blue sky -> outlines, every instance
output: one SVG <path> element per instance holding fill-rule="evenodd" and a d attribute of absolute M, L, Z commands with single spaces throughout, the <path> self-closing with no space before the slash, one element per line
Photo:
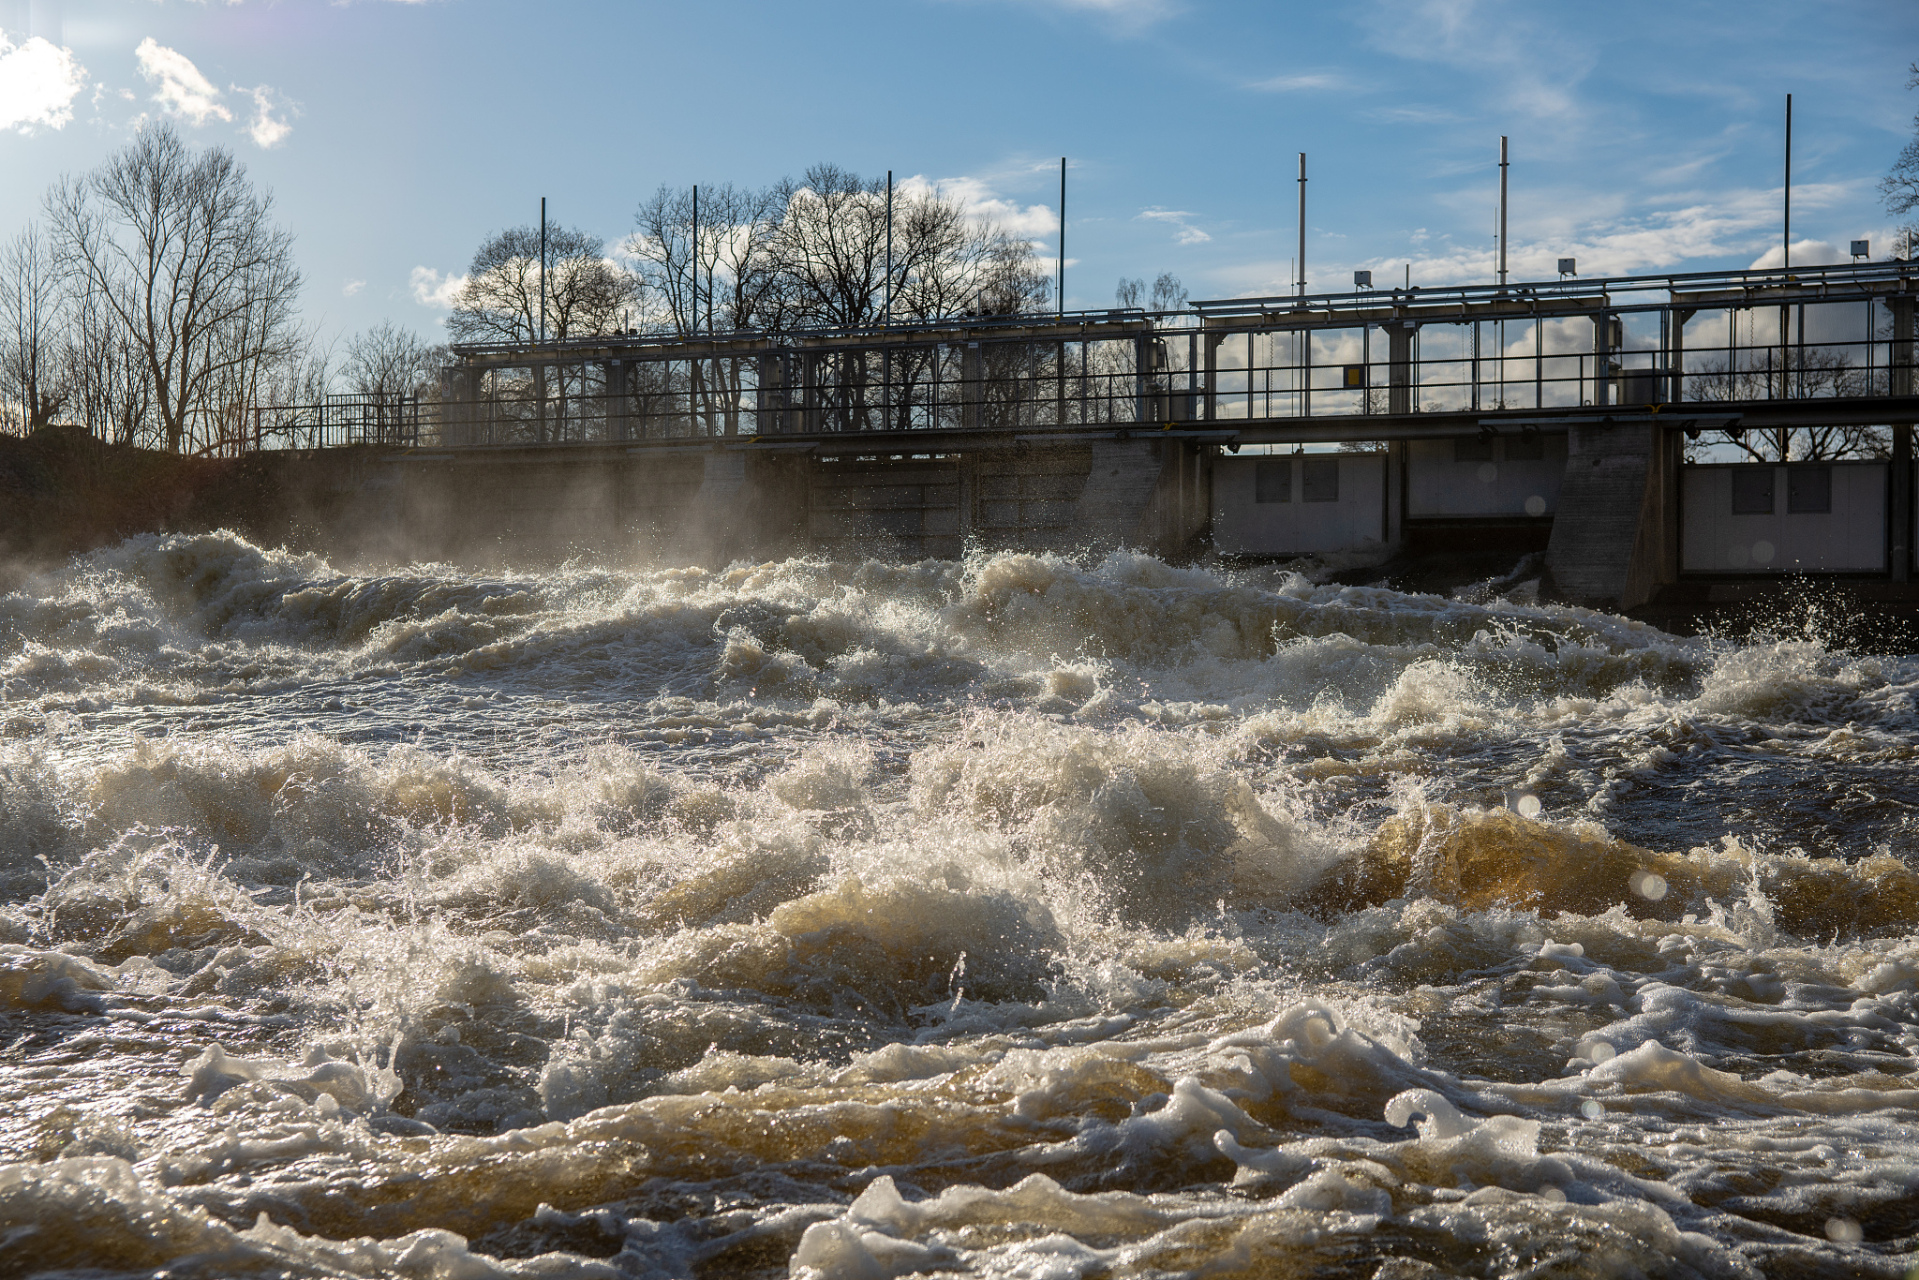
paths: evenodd
<path fill-rule="evenodd" d="M 1919 56 L 1919 6 L 1908 0 L 1573 5 L 1543 0 L 1352 0 L 1336 5 L 1177 0 L 735 0 L 730 4 L 322 0 L 0 0 L 0 235 L 22 228 L 56 176 L 93 167 L 145 119 L 169 115 L 190 139 L 231 147 L 275 196 L 307 280 L 305 315 L 327 333 L 344 334 L 385 319 L 436 334 L 445 290 L 490 231 L 550 214 L 616 241 L 631 229 L 634 206 L 660 184 L 766 183 L 819 161 L 937 181 L 1054 253 L 1059 156 L 1069 156 L 1067 305 L 1111 306 L 1117 277 L 1177 273 L 1196 298 L 1287 292 L 1295 241 L 1295 153 L 1309 154 L 1308 279 L 1314 289 L 1346 287 L 1356 266 L 1436 285 L 1491 277 L 1498 135 L 1512 137 L 1512 268 L 1517 279 L 1550 275 L 1557 256 L 1578 256 L 1582 274 L 1744 267 L 1778 254 L 1783 95 L 1795 97 L 1794 261 L 1835 255 L 1854 237 L 1890 244 L 1875 185 L 1912 131 L 1919 94 L 1905 89 L 1906 65 Z"/>

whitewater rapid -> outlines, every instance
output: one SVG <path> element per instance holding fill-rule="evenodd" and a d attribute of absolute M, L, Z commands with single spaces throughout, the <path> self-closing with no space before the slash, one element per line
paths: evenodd
<path fill-rule="evenodd" d="M 23 579 L 0 613 L 0 1274 L 67 1276 L 639 1277 L 972 1275 L 1047 1280 L 1166 1276 L 1905 1276 L 1919 1252 L 1919 874 L 1914 871 L 1919 658 L 1849 654 L 1797 619 L 1745 640 L 1676 638 L 1623 618 L 1479 590 L 1451 598 L 1314 582 L 1281 569 L 1177 568 L 1137 554 L 627 568 L 590 564 L 485 577 L 442 564 L 360 571 L 214 534 L 139 537 Z"/>

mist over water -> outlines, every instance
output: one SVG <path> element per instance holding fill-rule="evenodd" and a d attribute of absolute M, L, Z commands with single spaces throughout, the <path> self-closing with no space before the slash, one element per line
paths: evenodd
<path fill-rule="evenodd" d="M 958 563 L 825 562 L 476 575 L 441 564 L 365 573 L 215 535 L 132 538 L 0 596 L 0 1262 L 0 1274 L 368 1277 L 981 1276 L 1904 1276 L 1919 1240 L 1919 875 L 1913 870 L 1919 658 L 1850 655 L 1810 634 L 1687 640 L 1590 610 L 1314 584 L 1286 571 L 1180 568 L 1124 552 L 1096 560 L 986 553 Z"/>

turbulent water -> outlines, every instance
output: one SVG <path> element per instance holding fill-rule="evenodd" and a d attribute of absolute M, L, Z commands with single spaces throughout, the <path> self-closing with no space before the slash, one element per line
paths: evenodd
<path fill-rule="evenodd" d="M 1919 1240 L 1919 851 L 1909 815 L 1919 800 L 1919 659 L 1848 655 L 1800 620 L 1774 637 L 1681 639 L 1608 615 L 1473 592 L 1461 599 L 1319 584 L 1286 572 L 996 554 L 956 563 L 828 562 L 475 575 L 441 564 L 363 572 L 212 535 L 137 538 L 22 582 L 0 610 L 0 1274 L 208 1277 L 1131 1276 L 1904 1276 Z"/>

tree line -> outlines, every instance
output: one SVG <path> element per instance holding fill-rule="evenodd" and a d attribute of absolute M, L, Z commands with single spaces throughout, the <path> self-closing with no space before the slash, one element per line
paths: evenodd
<path fill-rule="evenodd" d="M 192 149 L 163 121 L 146 127 L 97 170 L 57 182 L 44 201 L 44 218 L 0 246 L 0 435 L 71 423 L 106 441 L 204 454 L 234 448 L 255 430 L 254 405 L 309 404 L 338 392 L 387 401 L 434 394 L 444 348 L 388 321 L 353 336 L 338 350 L 299 318 L 301 280 L 289 233 L 274 220 L 273 200 L 224 148 Z M 445 328 L 454 341 L 514 344 L 626 333 L 673 335 L 902 323 L 1036 312 L 1049 306 L 1052 284 L 1029 244 L 936 187 L 917 182 L 904 189 L 827 163 L 765 187 L 660 188 L 637 207 L 633 229 L 611 253 L 603 239 L 576 227 L 512 227 L 484 240 L 453 297 Z M 1919 212 L 1919 122 L 1880 188 L 1889 213 Z M 1114 299 L 1122 307 L 1178 308 L 1186 292 L 1170 274 L 1153 282 L 1121 279 Z M 1698 379 L 1699 395 L 1732 394 L 1752 370 Z M 1875 439 L 1809 442 L 1813 452 L 1870 450 Z M 1794 370 L 1799 380 L 1850 376 L 1847 369 Z M 1909 256 L 1919 228 L 1900 227 L 1900 255 Z"/>
<path fill-rule="evenodd" d="M 165 123 L 150 126 L 93 172 L 57 182 L 44 201 L 44 223 L 31 224 L 0 248 L 0 432 L 26 433 L 55 424 L 74 424 L 105 441 L 184 452 L 217 453 L 250 436 L 249 409 L 261 403 L 313 401 L 342 387 L 353 393 L 391 398 L 415 392 L 439 357 L 431 344 L 389 324 L 352 337 L 338 354 L 298 317 L 299 274 L 289 233 L 275 222 L 272 195 L 257 189 L 231 153 L 218 147 L 196 152 Z"/>
<path fill-rule="evenodd" d="M 698 333 L 748 331 L 775 334 L 808 327 L 914 323 L 963 315 L 1007 315 L 1041 310 L 1050 302 L 1051 282 L 1033 258 L 1032 246 L 935 187 L 900 189 L 827 163 L 766 187 L 660 188 L 638 207 L 633 230 L 613 256 L 602 239 L 575 227 L 549 227 L 519 226 L 497 233 L 480 246 L 454 299 L 447 330 L 456 341 L 513 344 L 633 332 L 687 337 Z"/>
<path fill-rule="evenodd" d="M 258 428 L 254 406 L 313 404 L 334 393 L 380 398 L 433 397 L 446 350 L 388 321 L 351 337 L 338 349 L 299 319 L 301 279 L 290 235 L 275 219 L 273 200 L 223 147 L 194 150 L 166 123 L 149 126 L 92 173 L 60 180 L 44 199 L 43 218 L 0 247 L 0 433 L 24 434 L 55 424 L 73 424 L 106 441 L 196 454 L 243 448 Z M 453 299 L 446 332 L 453 341 L 514 344 L 633 332 L 683 336 L 718 330 L 777 332 L 808 326 L 915 322 L 958 315 L 1003 315 L 1038 310 L 1050 301 L 1050 282 L 1029 245 L 934 187 L 899 190 L 828 164 L 764 188 L 661 188 L 638 207 L 632 233 L 611 253 L 602 238 L 572 227 L 511 227 L 483 241 Z"/>

